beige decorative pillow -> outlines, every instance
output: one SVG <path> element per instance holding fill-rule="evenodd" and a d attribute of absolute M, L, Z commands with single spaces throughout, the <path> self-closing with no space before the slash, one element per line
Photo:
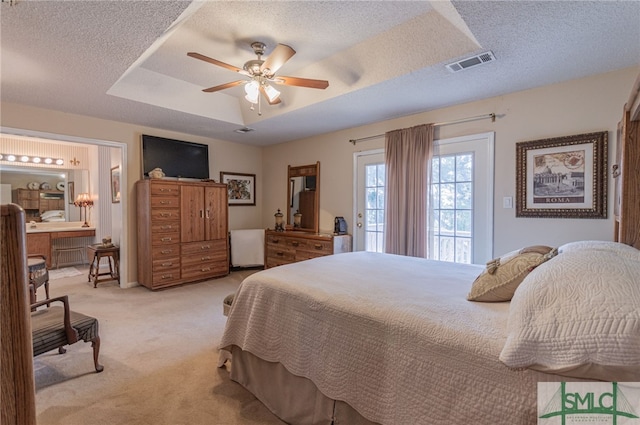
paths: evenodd
<path fill-rule="evenodd" d="M 510 301 L 515 291 L 524 278 L 536 267 L 551 258 L 557 254 L 557 250 L 547 246 L 538 245 L 520 249 L 506 254 L 487 263 L 487 268 L 476 279 L 473 284 L 470 292 L 466 298 L 470 301 L 495 302 Z"/>

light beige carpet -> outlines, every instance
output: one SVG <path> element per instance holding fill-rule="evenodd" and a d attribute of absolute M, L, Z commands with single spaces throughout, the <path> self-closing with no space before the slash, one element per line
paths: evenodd
<path fill-rule="evenodd" d="M 115 281 L 99 283 L 97 289 L 87 282 L 86 268 L 79 268 L 83 274 L 51 281 L 51 296 L 69 294 L 71 309 L 99 318 L 101 343 L 100 360 L 104 367 L 103 373 L 94 373 L 91 345 L 81 341 L 68 347 L 67 353 L 62 355 L 54 351 L 38 356 L 35 361 L 37 424 L 42 425 L 63 424 L 67 425 L 100 424 L 199 425 L 284 424 L 250 393 L 241 386 L 229 379 L 227 370 L 217 368 L 217 346 L 223 331 L 226 318 L 222 313 L 222 299 L 236 290 L 242 279 L 255 271 L 233 272 L 227 277 L 154 292 L 142 287 L 121 290 Z M 38 294 L 40 300 L 44 293 L 42 289 Z"/>

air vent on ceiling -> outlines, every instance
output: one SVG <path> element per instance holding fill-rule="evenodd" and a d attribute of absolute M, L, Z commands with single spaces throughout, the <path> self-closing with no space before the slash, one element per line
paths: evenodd
<path fill-rule="evenodd" d="M 234 130 L 234 132 L 243 134 L 254 131 L 254 129 L 253 128 L 245 127 L 243 128 L 241 128 Z"/>
<path fill-rule="evenodd" d="M 464 70 L 474 66 L 480 65 L 496 60 L 496 59 L 492 51 L 487 51 L 471 57 L 466 58 L 462 60 L 452 63 L 446 65 L 447 69 L 451 72 L 456 72 Z"/>

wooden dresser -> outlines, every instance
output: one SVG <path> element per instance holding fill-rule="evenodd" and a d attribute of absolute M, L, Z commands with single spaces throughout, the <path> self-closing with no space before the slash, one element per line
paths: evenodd
<path fill-rule="evenodd" d="M 313 233 L 290 231 L 278 232 L 267 229 L 265 235 L 265 268 L 273 267 L 305 260 L 318 257 L 346 252 L 350 252 L 352 248 L 352 239 L 351 235 L 337 235 L 318 233 Z"/>
<path fill-rule="evenodd" d="M 25 211 L 27 221 L 41 221 L 40 216 L 43 212 L 54 210 L 65 210 L 65 199 L 63 191 L 53 190 L 32 190 L 20 188 L 13 191 L 12 202 L 16 203 L 22 207 Z"/>
<path fill-rule="evenodd" d="M 227 186 L 223 184 L 208 182 L 190 182 L 151 179 L 138 181 L 136 185 L 137 196 L 138 274 L 138 283 L 151 289 L 157 289 L 185 283 L 227 275 L 229 271 Z"/>

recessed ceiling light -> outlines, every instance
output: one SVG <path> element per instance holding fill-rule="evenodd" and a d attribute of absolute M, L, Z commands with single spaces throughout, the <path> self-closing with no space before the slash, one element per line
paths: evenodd
<path fill-rule="evenodd" d="M 242 134 L 248 133 L 254 131 L 254 129 L 253 128 L 245 127 L 243 128 L 241 128 L 234 130 L 234 132 Z"/>

